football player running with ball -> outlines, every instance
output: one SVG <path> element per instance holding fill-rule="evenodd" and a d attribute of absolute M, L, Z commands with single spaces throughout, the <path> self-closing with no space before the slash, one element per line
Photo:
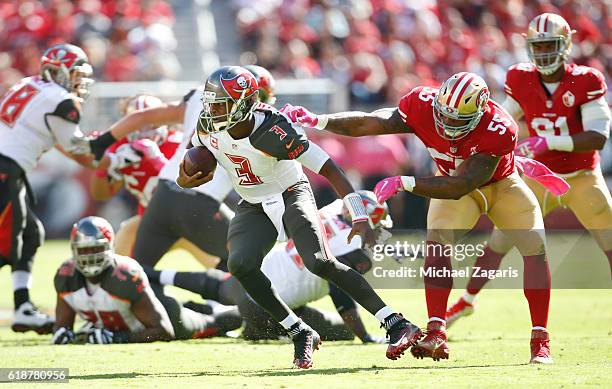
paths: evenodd
<path fill-rule="evenodd" d="M 55 276 L 54 282 L 57 295 L 56 320 L 52 344 L 64 344 L 73 343 L 79 340 L 73 331 L 74 320 L 77 314 L 87 322 L 83 334 L 87 343 L 99 344 L 152 342 L 159 340 L 186 339 L 210 336 L 240 327 L 242 321 L 238 315 L 227 312 L 214 316 L 204 315 L 180 306 L 176 300 L 164 294 L 162 288 L 158 286 L 155 291 L 149 283 L 142 267 L 134 259 L 116 254 L 113 249 L 114 232 L 111 225 L 105 219 L 98 217 L 86 217 L 77 222 L 72 229 L 70 240 L 73 257 L 61 265 Z"/>
<path fill-rule="evenodd" d="M 292 239 L 308 271 L 336 284 L 380 321 L 390 337 L 387 358 L 396 359 L 422 336 L 420 329 L 387 306 L 358 272 L 336 260 L 330 252 L 311 188 L 302 170 L 302 164 L 311 170 L 325 176 L 343 199 L 351 215 L 352 229 L 347 240 L 360 236 L 365 244 L 374 244 L 375 237 L 361 199 L 343 173 L 322 149 L 308 141 L 301 127 L 292 123 L 282 114 L 272 108 L 256 108 L 258 101 L 257 81 L 249 71 L 239 66 L 227 66 L 218 69 L 209 76 L 204 86 L 202 110 L 196 133 L 192 139 L 193 146 L 205 146 L 214 156 L 220 165 L 217 170 L 227 170 L 234 188 L 242 198 L 228 232 L 229 255 L 228 268 L 252 298 L 286 329 L 294 343 L 294 364 L 302 369 L 312 367 L 312 353 L 320 345 L 319 335 L 307 325 L 282 301 L 261 269 L 263 259 L 278 240 Z M 198 187 L 211 178 L 212 174 L 205 176 L 200 172 L 190 176 L 185 173 L 183 160 L 177 181 L 181 187 Z"/>
<path fill-rule="evenodd" d="M 551 362 L 548 339 L 547 324 L 550 294 L 550 278 L 545 250 L 544 228 L 541 210 L 534 195 L 519 176 L 515 168 L 514 152 L 518 128 L 511 116 L 497 103 L 489 99 L 489 91 L 483 79 L 476 74 L 464 72 L 453 75 L 438 88 L 417 87 L 401 98 L 398 108 L 381 109 L 372 113 L 348 112 L 326 115 L 316 115 L 299 106 L 287 111 L 289 116 L 306 126 L 331 131 L 338 134 L 354 136 L 413 133 L 424 143 L 438 167 L 438 175 L 434 177 L 399 176 L 387 178 L 378 183 L 375 189 L 379 201 L 383 201 L 401 191 L 409 191 L 431 199 L 427 219 L 427 249 L 424 267 L 425 294 L 429 319 L 426 337 L 410 350 L 416 358 L 430 357 L 436 360 L 448 358 L 449 352 L 445 327 L 445 316 L 448 298 L 452 288 L 451 259 L 444 252 L 444 246 L 456 243 L 465 233 L 473 228 L 481 214 L 486 214 L 498 228 L 506 232 L 524 258 L 524 289 L 531 313 L 532 327 L 531 362 Z"/>
<path fill-rule="evenodd" d="M 529 137 L 519 142 L 515 155 L 529 156 L 545 164 L 553 171 L 566 179 L 572 188 L 564 195 L 556 196 L 529 178 L 524 179 L 536 196 L 544 216 L 560 206 L 570 209 L 593 237 L 608 259 L 612 273 L 612 200 L 601 171 L 598 150 L 603 148 L 609 136 L 610 110 L 605 98 L 607 87 L 603 75 L 594 68 L 566 63 L 570 53 L 573 32 L 567 22 L 558 14 L 544 13 L 531 20 L 526 36 L 528 53 L 531 63 L 522 63 L 512 66 L 507 75 L 505 88 L 507 97 L 503 105 L 516 120 L 524 117 L 529 131 Z M 499 229 L 494 229 L 489 245 L 474 265 L 484 270 L 498 270 L 502 259 L 514 245 Z M 474 309 L 474 299 L 488 280 L 484 277 L 470 279 L 465 294 L 447 312 L 447 324 L 449 325 L 461 317 L 471 314 Z"/>

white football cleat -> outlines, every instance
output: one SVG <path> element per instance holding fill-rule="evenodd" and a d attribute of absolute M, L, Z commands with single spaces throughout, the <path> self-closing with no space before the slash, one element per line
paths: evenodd
<path fill-rule="evenodd" d="M 11 328 L 15 332 L 26 332 L 31 330 L 36 332 L 39 334 L 47 334 L 51 333 L 55 322 L 54 318 L 46 314 L 42 313 L 30 302 L 25 302 L 16 309 L 13 323 Z"/>

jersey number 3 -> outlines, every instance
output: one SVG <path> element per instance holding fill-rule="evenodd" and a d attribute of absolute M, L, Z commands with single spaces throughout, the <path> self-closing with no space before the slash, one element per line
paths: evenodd
<path fill-rule="evenodd" d="M 0 119 L 3 123 L 12 128 L 15 123 L 26 106 L 39 91 L 39 90 L 30 84 L 26 83 L 24 84 L 17 84 L 6 93 L 2 100 L 0 108 Z"/>
<path fill-rule="evenodd" d="M 235 170 L 240 180 L 239 184 L 243 186 L 250 186 L 262 184 L 263 182 L 260 177 L 254 174 L 252 170 L 250 161 L 246 157 L 231 155 L 226 153 L 226 155 L 231 162 L 237 166 Z"/>

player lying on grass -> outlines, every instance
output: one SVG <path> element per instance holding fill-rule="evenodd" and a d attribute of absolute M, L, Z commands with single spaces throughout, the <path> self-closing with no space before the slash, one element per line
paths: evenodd
<path fill-rule="evenodd" d="M 550 294 L 550 277 L 546 252 L 543 218 L 537 200 L 516 171 L 514 152 L 516 144 L 517 125 L 510 115 L 497 103 L 489 99 L 489 91 L 483 79 L 475 74 L 463 72 L 453 75 L 438 88 L 416 87 L 400 99 L 398 108 L 378 110 L 372 113 L 348 112 L 326 115 L 315 115 L 300 107 L 295 107 L 286 114 L 304 125 L 345 135 L 354 136 L 413 133 L 424 143 L 438 167 L 438 175 L 434 177 L 399 176 L 387 178 L 378 183 L 375 190 L 379 201 L 383 201 L 401 191 L 409 191 L 431 199 L 427 219 L 427 250 L 424 267 L 430 271 L 424 280 L 429 321 L 426 337 L 410 350 L 416 358 L 430 357 L 436 360 L 448 358 L 449 353 L 445 325 L 447 303 L 453 281 L 450 275 L 451 260 L 444 250 L 444 245 L 453 245 L 473 227 L 482 214 L 486 214 L 499 229 L 504 231 L 524 257 L 524 291 L 529 305 L 532 324 L 530 361 L 534 363 L 551 363 L 547 325 Z M 539 169 L 549 172 L 543 165 L 538 165 Z"/>
<path fill-rule="evenodd" d="M 364 343 L 373 342 L 381 343 L 385 341 L 384 337 L 378 337 L 368 334 L 362 322 L 355 302 L 344 292 L 333 284 L 313 274 L 306 269 L 293 241 L 291 240 L 274 247 L 263 259 L 262 272 L 268 277 L 282 300 L 325 340 L 352 340 L 355 335 Z M 282 327 L 249 297 L 236 278 L 228 273 L 213 269 L 203 272 L 177 272 L 173 270 L 165 270 L 148 273 L 150 282 L 160 282 L 165 285 L 173 285 L 201 295 L 204 299 L 217 301 L 226 305 L 237 305 L 245 321 L 245 327 L 242 333 L 245 339 L 253 340 L 266 339 L 276 339 L 287 334 Z M 351 219 L 348 210 L 339 199 L 319 210 L 319 214 L 327 235 L 330 250 L 337 260 L 364 275 L 372 266 L 371 252 L 361 248 L 361 239 L 355 238 L 349 243 L 347 238 L 351 230 Z M 384 228 L 392 228 L 392 222 L 386 204 L 378 204 L 374 192 L 358 190 L 378 237 L 377 244 L 383 244 L 390 235 Z M 328 295 L 331 297 L 339 315 L 307 306 L 307 304 L 318 300 Z M 191 303 L 189 307 L 197 307 L 196 303 Z"/>
<path fill-rule="evenodd" d="M 237 66 L 227 66 L 212 72 L 204 85 L 202 110 L 196 134 L 191 139 L 194 146 L 205 146 L 215 157 L 219 165 L 217 171 L 224 170 L 229 174 L 234 188 L 242 198 L 228 232 L 229 255 L 228 268 L 252 298 L 286 329 L 294 343 L 294 364 L 302 369 L 312 367 L 312 354 L 320 342 L 319 334 L 307 325 L 282 301 L 261 269 L 263 259 L 277 241 L 292 238 L 306 268 L 313 273 L 336 284 L 380 321 L 391 337 L 386 357 L 396 359 L 422 336 L 421 331 L 385 304 L 358 272 L 336 260 L 330 252 L 311 188 L 302 170 L 302 164 L 327 178 L 343 200 L 351 214 L 352 229 L 348 237 L 349 242 L 354 236 L 361 236 L 363 243 L 374 244 L 375 237 L 361 199 L 344 174 L 321 148 L 308 141 L 302 128 L 289 122 L 287 118 L 272 108 L 257 108 L 257 81 L 249 71 Z M 185 171 L 183 159 L 177 182 L 182 187 L 198 187 L 213 178 L 213 172 L 204 176 L 200 171 L 190 177 Z"/>
<path fill-rule="evenodd" d="M 57 293 L 56 318 L 52 343 L 57 344 L 75 343 L 76 338 L 73 328 L 77 314 L 88 323 L 86 331 L 83 335 L 86 342 L 100 344 L 150 342 L 160 340 L 185 339 L 204 337 L 220 334 L 240 327 L 241 320 L 237 312 L 227 311 L 217 315 L 206 315 L 184 308 L 171 297 L 164 295 L 162 286 L 154 290 L 140 265 L 134 259 L 116 254 L 112 248 L 114 235 L 112 227 L 106 220 L 98 217 L 86 217 L 75 224 L 72 230 L 70 240 L 73 257 L 61 265 L 54 279 L 55 289 Z"/>
<path fill-rule="evenodd" d="M 607 89 L 604 76 L 594 68 L 565 63 L 570 53 L 573 32 L 567 22 L 559 15 L 546 13 L 535 17 L 530 23 L 526 37 L 530 63 L 522 63 L 511 67 L 507 75 L 505 88 L 507 95 L 504 106 L 516 120 L 524 117 L 530 136 L 519 143 L 515 154 L 528 156 L 544 163 L 554 172 L 566 178 L 572 188 L 562 196 L 557 196 L 533 180 L 524 179 L 536 196 L 545 216 L 558 207 L 569 208 L 593 237 L 608 259 L 612 274 L 612 199 L 599 165 L 599 150 L 603 148 L 609 136 L 610 110 L 605 98 Z M 514 245 L 496 228 L 483 255 L 474 264 L 484 270 L 495 270 L 499 268 L 502 259 Z M 473 303 L 477 293 L 485 286 L 486 278 L 471 278 L 465 293 L 447 312 L 447 323 L 449 327 L 458 318 L 471 314 L 474 308 Z"/>

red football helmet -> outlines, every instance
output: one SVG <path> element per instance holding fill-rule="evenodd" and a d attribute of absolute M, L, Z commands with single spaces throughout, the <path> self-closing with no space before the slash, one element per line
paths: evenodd
<path fill-rule="evenodd" d="M 227 130 L 242 121 L 249 119 L 258 101 L 258 86 L 256 78 L 245 68 L 238 66 L 224 66 L 213 72 L 208 78 L 205 84 L 202 98 L 203 108 L 199 118 L 200 124 L 198 128 L 209 133 Z"/>
<path fill-rule="evenodd" d="M 134 112 L 150 108 L 161 107 L 165 104 L 158 98 L 154 96 L 145 94 L 141 94 L 130 98 L 127 101 L 123 110 L 123 115 L 128 115 Z M 168 133 L 168 126 L 162 126 L 156 127 L 154 126 L 145 126 L 137 131 L 133 132 L 128 135 L 128 140 L 131 142 L 141 139 L 150 139 L 160 145 L 167 139 Z"/>
<path fill-rule="evenodd" d="M 258 83 L 259 89 L 259 100 L 264 103 L 271 105 L 275 105 L 276 99 L 274 90 L 275 86 L 275 80 L 268 70 L 260 66 L 256 65 L 248 65 L 243 67 L 252 73 L 255 77 Z"/>
<path fill-rule="evenodd" d="M 110 265 L 114 259 L 114 251 L 113 247 L 114 235 L 114 230 L 108 221 L 100 217 L 92 216 L 81 219 L 73 225 L 70 237 L 70 242 L 76 267 L 85 277 L 93 277 L 98 275 Z"/>
<path fill-rule="evenodd" d="M 80 48 L 71 44 L 59 44 L 51 47 L 46 50 L 41 58 L 41 77 L 48 82 L 53 82 L 61 86 L 81 99 L 85 99 L 89 94 L 89 87 L 95 82 L 90 78 L 93 73 L 93 70 L 84 51 Z"/>

